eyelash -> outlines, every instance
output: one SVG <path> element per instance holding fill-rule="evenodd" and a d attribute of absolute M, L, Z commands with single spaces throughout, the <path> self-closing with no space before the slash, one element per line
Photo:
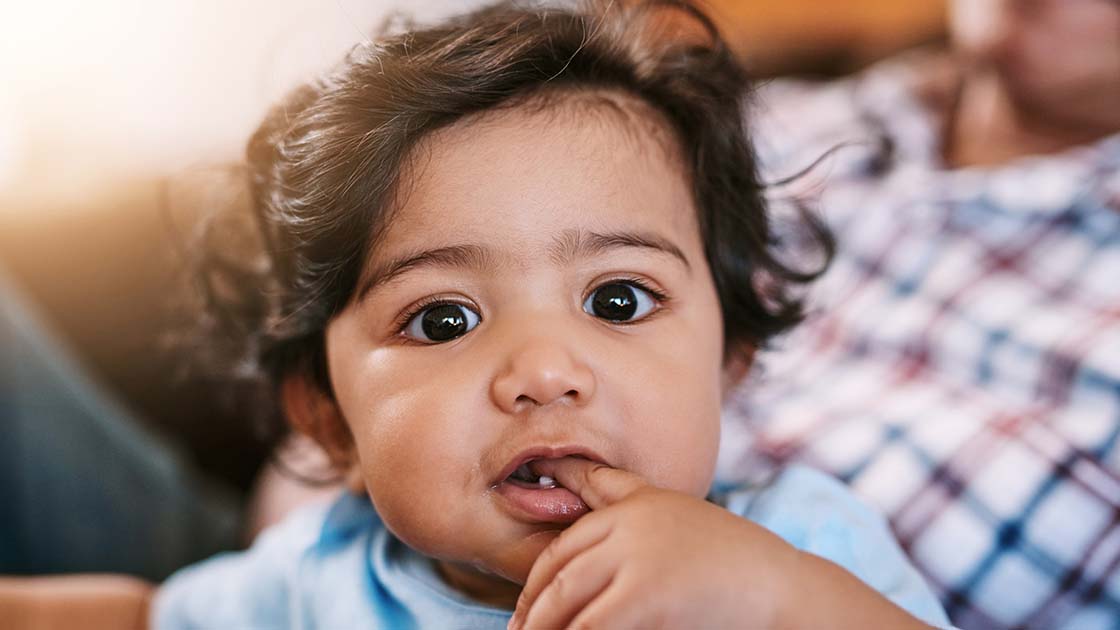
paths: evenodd
<path fill-rule="evenodd" d="M 397 335 L 402 335 L 413 318 L 429 308 L 440 305 L 453 304 L 471 308 L 471 306 L 460 301 L 432 296 L 422 300 L 411 307 L 395 320 L 393 326 Z M 586 295 L 581 299 L 581 304 L 595 291 L 607 285 L 619 283 L 632 285 L 646 292 L 656 300 L 660 308 L 672 300 L 668 295 L 654 287 L 644 279 L 631 276 L 624 276 L 606 280 L 598 284 Z M 637 322 L 613 322 L 617 325 L 630 325 Z M 638 322 L 643 321 L 654 315 L 658 311 L 655 311 Z"/>
<path fill-rule="evenodd" d="M 405 330 L 413 318 L 421 313 L 425 310 L 434 306 L 449 304 L 454 304 L 468 308 L 472 307 L 462 302 L 434 296 L 423 299 L 411 307 L 399 317 L 393 324 L 396 334 L 401 335 Z"/>

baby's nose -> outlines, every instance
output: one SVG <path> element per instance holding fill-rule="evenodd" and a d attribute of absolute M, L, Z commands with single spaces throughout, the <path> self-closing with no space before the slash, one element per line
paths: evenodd
<path fill-rule="evenodd" d="M 517 413 L 530 408 L 541 407 L 559 401 L 582 406 L 593 397 L 596 385 L 594 372 L 569 344 L 560 339 L 538 337 L 526 341 L 512 352 L 507 363 L 494 379 L 492 387 L 492 395 L 497 405 L 508 413 Z"/>

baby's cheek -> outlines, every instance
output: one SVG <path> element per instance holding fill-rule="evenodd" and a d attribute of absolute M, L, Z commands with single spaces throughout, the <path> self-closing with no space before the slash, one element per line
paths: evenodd
<path fill-rule="evenodd" d="M 447 540 L 456 540 L 455 523 L 461 520 L 463 492 L 454 482 L 456 476 L 449 472 L 464 467 L 463 456 L 447 445 L 461 443 L 455 436 L 447 437 L 448 429 L 430 420 L 451 416 L 443 410 L 416 404 L 417 398 L 423 398 L 423 393 L 414 388 L 402 390 L 392 397 L 381 401 L 374 411 L 363 418 L 354 431 L 364 481 L 379 516 L 392 533 L 412 547 L 425 552 Z"/>
<path fill-rule="evenodd" d="M 706 399 L 693 399 L 678 402 L 678 406 L 663 404 L 655 412 L 659 422 L 646 424 L 641 428 L 642 450 L 636 454 L 639 459 L 635 471 L 653 485 L 699 497 L 705 496 L 709 490 L 714 474 L 720 436 L 720 410 L 718 404 Z"/>
<path fill-rule="evenodd" d="M 424 554 L 430 556 L 455 555 L 463 550 L 455 548 L 465 543 L 462 527 L 455 524 L 458 520 L 436 493 L 413 487 L 409 483 L 371 484 L 367 481 L 367 485 L 376 510 L 389 531 L 406 544 Z"/>

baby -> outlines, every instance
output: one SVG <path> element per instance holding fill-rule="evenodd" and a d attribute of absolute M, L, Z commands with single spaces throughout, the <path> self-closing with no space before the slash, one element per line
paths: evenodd
<path fill-rule="evenodd" d="M 330 505 L 305 507 L 261 535 L 247 552 L 223 555 L 179 572 L 160 588 L 151 612 L 156 627 L 470 627 L 474 628 L 643 627 L 922 627 L 947 623 L 935 599 L 893 541 L 884 521 L 823 475 L 792 467 L 764 486 L 712 490 L 723 393 L 744 375 L 753 350 L 796 323 L 801 313 L 790 291 L 812 277 L 780 262 L 741 119 L 746 78 L 706 17 L 684 1 L 563 8 L 499 4 L 435 27 L 414 29 L 356 48 L 339 69 L 297 92 L 272 112 L 248 145 L 252 198 L 266 263 L 245 270 L 241 285 L 210 275 L 211 296 L 224 298 L 223 320 L 246 332 L 251 365 L 269 377 L 279 408 L 293 427 L 318 442 L 352 486 Z"/>

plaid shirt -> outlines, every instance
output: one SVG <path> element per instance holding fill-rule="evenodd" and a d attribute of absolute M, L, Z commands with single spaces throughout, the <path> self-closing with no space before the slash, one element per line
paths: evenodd
<path fill-rule="evenodd" d="M 835 264 L 810 294 L 811 315 L 806 324 L 759 357 L 760 369 L 730 398 L 720 473 L 725 478 L 750 476 L 796 460 L 833 473 L 886 513 L 899 540 L 941 598 L 954 623 L 963 628 L 1120 628 L 1120 135 L 1056 155 L 1022 159 L 998 168 L 948 170 L 939 164 L 937 116 L 916 97 L 925 59 L 883 63 L 852 79 L 825 85 L 776 83 L 763 90 L 754 124 L 765 177 L 772 181 L 802 169 L 831 148 L 841 146 L 808 174 L 774 193 L 775 209 L 787 198 L 811 199 L 835 230 L 840 246 Z"/>

